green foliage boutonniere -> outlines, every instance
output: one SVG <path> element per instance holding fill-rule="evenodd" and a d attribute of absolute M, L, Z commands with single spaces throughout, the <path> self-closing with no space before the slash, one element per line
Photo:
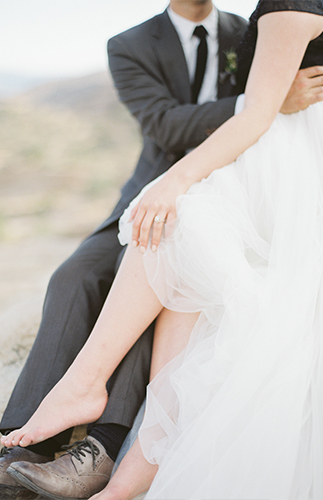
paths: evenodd
<path fill-rule="evenodd" d="M 237 83 L 236 79 L 236 75 L 238 68 L 237 54 L 233 48 L 231 48 L 231 49 L 225 52 L 226 60 L 225 69 L 224 71 L 220 73 L 220 83 L 224 83 L 227 78 L 230 78 L 230 82 L 234 87 Z"/>

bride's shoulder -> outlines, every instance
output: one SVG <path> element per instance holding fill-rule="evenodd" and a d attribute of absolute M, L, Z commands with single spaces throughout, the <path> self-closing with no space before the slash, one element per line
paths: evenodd
<path fill-rule="evenodd" d="M 267 13 L 274 12 L 291 10 L 292 11 L 296 11 L 312 13 L 316 14 L 323 15 L 323 0 L 260 0 L 258 3 L 255 13 L 254 13 L 257 18 Z"/>

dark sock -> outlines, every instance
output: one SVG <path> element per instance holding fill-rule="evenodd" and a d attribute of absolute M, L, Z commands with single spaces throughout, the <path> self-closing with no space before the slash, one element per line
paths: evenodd
<path fill-rule="evenodd" d="M 56 453 L 61 450 L 61 444 L 54 440 L 56 439 L 50 438 L 40 443 L 26 447 L 28 450 L 40 455 L 50 457 L 54 459 L 55 453 Z"/>
<path fill-rule="evenodd" d="M 107 453 L 111 459 L 115 462 L 118 454 L 123 443 L 130 429 L 127 427 L 122 425 L 109 423 L 110 424 L 98 424 L 93 427 L 88 435 L 98 440 L 104 447 Z"/>

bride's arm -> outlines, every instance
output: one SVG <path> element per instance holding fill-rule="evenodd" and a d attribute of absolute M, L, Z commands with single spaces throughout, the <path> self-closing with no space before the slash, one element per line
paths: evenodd
<path fill-rule="evenodd" d="M 308 13 L 286 11 L 266 14 L 258 20 L 258 35 L 256 49 L 246 88 L 244 110 L 239 114 L 231 118 L 198 147 L 174 165 L 157 184 L 147 191 L 133 211 L 133 240 L 135 245 L 140 241 L 141 250 L 147 248 L 150 229 L 153 225 L 152 245 L 155 249 L 159 242 L 163 223 L 154 223 L 154 218 L 157 214 L 164 220 L 169 221 L 176 217 L 175 204 L 177 196 L 186 192 L 192 184 L 206 177 L 213 171 L 230 163 L 255 142 L 267 131 L 279 111 L 294 80 L 309 42 L 323 32 L 323 17 Z"/>

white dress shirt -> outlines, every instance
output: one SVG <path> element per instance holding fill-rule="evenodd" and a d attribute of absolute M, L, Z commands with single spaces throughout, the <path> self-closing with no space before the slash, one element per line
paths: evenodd
<path fill-rule="evenodd" d="M 210 101 L 215 101 L 217 97 L 218 59 L 218 51 L 219 49 L 217 28 L 218 24 L 218 13 L 214 5 L 211 13 L 202 21 L 198 23 L 193 22 L 177 14 L 169 7 L 167 11 L 171 21 L 177 32 L 182 45 L 187 64 L 189 76 L 192 85 L 195 73 L 197 53 L 197 48 L 200 42 L 199 38 L 193 35 L 195 27 L 201 25 L 207 30 L 208 34 L 206 38 L 208 46 L 208 54 L 206 67 L 203 82 L 198 97 L 197 103 L 200 104 Z"/>

